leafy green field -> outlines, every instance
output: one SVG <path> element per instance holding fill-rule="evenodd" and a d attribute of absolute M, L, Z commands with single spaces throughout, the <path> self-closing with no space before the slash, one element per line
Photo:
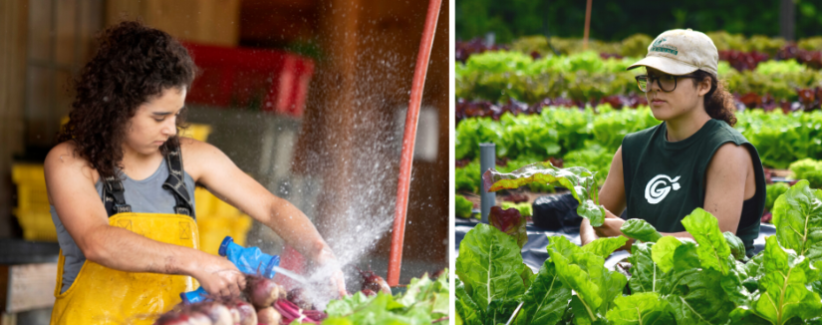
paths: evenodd
<path fill-rule="evenodd" d="M 628 260 L 632 265 L 625 273 L 607 269 L 604 264 L 606 258 L 629 240 L 625 237 L 601 238 L 580 248 L 563 237 L 549 237 L 548 253 L 549 257 L 535 275 L 523 262 L 516 231 L 503 232 L 492 226 L 480 224 L 468 233 L 461 243 L 456 265 L 456 297 L 457 325 L 504 324 L 509 320 L 518 306 L 523 306 L 514 319 L 514 324 L 748 324 L 819 324 L 822 320 L 822 237 L 812 235 L 822 231 L 822 190 L 811 190 L 806 181 L 800 181 L 777 199 L 773 210 L 776 235 L 768 237 L 764 250 L 751 258 L 746 257 L 741 240 L 729 232 L 722 233 L 714 216 L 699 208 L 681 221 L 694 240 L 663 236 L 642 220 L 631 219 L 621 228 L 625 235 L 636 240 Z M 579 197 L 581 203 L 595 197 Z M 588 213 L 588 219 L 602 218 Z M 570 175 L 555 170 L 553 174 Z"/>

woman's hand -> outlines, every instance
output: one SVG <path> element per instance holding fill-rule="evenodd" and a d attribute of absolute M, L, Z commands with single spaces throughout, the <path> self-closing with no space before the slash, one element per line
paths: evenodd
<path fill-rule="evenodd" d="M 583 218 L 582 222 L 580 226 L 580 240 L 582 247 L 597 239 L 598 237 L 594 229 L 590 224 L 590 222 L 587 218 Z"/>
<path fill-rule="evenodd" d="M 198 280 L 200 284 L 209 294 L 227 297 L 238 297 L 246 285 L 245 275 L 241 273 L 235 265 L 225 258 L 220 257 L 208 254 L 203 254 L 204 257 L 199 259 L 194 267 L 189 273 L 193 277 Z"/>
<path fill-rule="evenodd" d="M 605 209 L 605 218 L 602 226 L 598 227 L 594 227 L 595 232 L 598 237 L 615 237 L 623 234 L 620 230 L 625 221 L 619 217 L 610 212 L 609 210 Z"/>
<path fill-rule="evenodd" d="M 327 247 L 321 250 L 316 259 L 316 262 L 318 269 L 329 269 L 330 275 L 330 286 L 338 293 L 341 298 L 348 295 L 345 284 L 344 274 L 341 269 L 339 262 L 329 248 Z M 324 274 L 328 273 L 322 272 Z"/>

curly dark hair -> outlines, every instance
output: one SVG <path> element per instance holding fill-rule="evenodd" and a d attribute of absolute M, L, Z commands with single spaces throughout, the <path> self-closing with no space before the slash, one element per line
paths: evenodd
<path fill-rule="evenodd" d="M 737 120 L 734 113 L 736 110 L 734 98 L 725 88 L 723 84 L 718 80 L 716 76 L 708 72 L 701 70 L 694 71 L 695 78 L 693 80 L 695 86 L 701 81 L 709 77 L 711 81 L 711 86 L 710 91 L 704 96 L 704 106 L 706 111 L 711 118 L 722 120 L 732 126 L 736 124 Z"/>
<path fill-rule="evenodd" d="M 164 89 L 177 88 L 189 89 L 197 72 L 197 68 L 185 47 L 167 33 L 146 26 L 139 22 L 124 21 L 103 31 L 97 38 L 99 47 L 95 55 L 82 69 L 79 77 L 73 81 L 76 92 L 68 122 L 58 135 L 58 142 L 73 140 L 78 153 L 90 163 L 102 177 L 112 176 L 116 177 L 115 168 L 122 168 L 123 153 L 121 145 L 125 138 L 127 123 L 135 114 L 138 107 L 152 97 L 160 95 Z M 179 146 L 179 137 L 173 136 L 161 148 L 165 154 L 172 146 Z M 181 116 L 175 122 L 182 127 L 185 119 Z"/>

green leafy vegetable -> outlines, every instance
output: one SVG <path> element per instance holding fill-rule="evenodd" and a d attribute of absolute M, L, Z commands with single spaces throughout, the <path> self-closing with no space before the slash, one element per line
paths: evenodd
<path fill-rule="evenodd" d="M 794 175 L 794 179 L 803 179 L 808 180 L 810 188 L 822 188 L 822 162 L 809 158 L 807 158 L 791 163 L 789 168 Z"/>
<path fill-rule="evenodd" d="M 576 322 L 594 322 L 604 317 L 605 313 L 609 308 L 614 298 L 620 294 L 627 282 L 627 278 L 622 274 L 607 270 L 604 266 L 604 258 L 592 252 L 587 251 L 570 242 L 564 237 L 549 237 L 550 243 L 548 247 L 548 251 L 560 279 L 575 291 L 578 304 L 571 303 Z"/>
<path fill-rule="evenodd" d="M 476 303 L 481 310 L 485 310 L 493 300 L 511 301 L 519 298 L 526 291 L 520 274 L 522 259 L 519 247 L 514 238 L 489 225 L 479 224 L 465 236 L 460 245 L 459 255 L 456 261 L 457 268 L 456 273 L 465 285 L 465 290 Z"/>
<path fill-rule="evenodd" d="M 330 316 L 321 323 L 325 325 L 348 324 L 358 324 L 375 325 L 382 324 L 427 325 L 436 320 L 449 316 L 449 292 L 448 273 L 446 269 L 442 276 L 435 280 L 429 278 L 427 274 L 420 278 L 412 279 L 405 293 L 394 296 L 380 292 L 376 296 L 368 297 L 359 292 L 338 300 L 331 301 L 325 311 Z"/>
<path fill-rule="evenodd" d="M 531 203 L 527 202 L 518 203 L 508 202 L 501 202 L 502 209 L 506 210 L 512 208 L 517 209 L 520 213 L 521 216 L 525 217 L 529 217 L 533 215 L 533 209 Z"/>
<path fill-rule="evenodd" d="M 632 245 L 632 254 L 629 260 L 632 266 L 631 271 L 633 275 L 629 280 L 629 286 L 632 293 L 653 292 L 657 292 L 661 287 L 664 272 L 659 268 L 652 258 L 652 248 L 656 245 L 652 242 L 646 242 L 642 243 L 636 243 Z"/>
<path fill-rule="evenodd" d="M 731 250 L 733 257 L 738 260 L 742 260 L 746 259 L 746 252 L 745 247 L 741 239 L 734 234 L 728 231 L 722 233 L 724 237 Z"/>
<path fill-rule="evenodd" d="M 730 248 L 719 228 L 717 219 L 708 212 L 698 207 L 689 215 L 684 218 L 681 222 L 688 232 L 692 235 L 699 245 L 697 251 L 703 267 L 710 268 L 718 271 L 724 275 L 730 271 L 732 263 L 729 257 L 732 254 Z"/>
<path fill-rule="evenodd" d="M 625 236 L 645 242 L 657 242 L 662 236 L 653 226 L 643 219 L 632 218 L 627 220 L 620 229 Z"/>
<path fill-rule="evenodd" d="M 584 251 L 593 253 L 603 258 L 603 259 L 607 259 L 613 252 L 624 246 L 627 242 L 628 238 L 621 236 L 615 237 L 603 237 L 596 240 L 582 247 Z"/>
<path fill-rule="evenodd" d="M 598 189 L 592 175 L 587 169 L 580 167 L 573 167 L 562 169 L 555 167 L 549 163 L 535 163 L 509 173 L 499 173 L 492 169 L 483 174 L 483 184 L 490 191 L 497 191 L 503 189 L 513 189 L 532 182 L 547 184 L 557 183 L 570 190 L 571 194 L 580 202 L 576 212 L 581 216 L 587 218 L 591 221 L 592 226 L 597 227 L 601 226 L 604 221 L 604 208 L 598 204 Z"/>
<path fill-rule="evenodd" d="M 572 294 L 572 289 L 558 278 L 554 264 L 550 263 L 544 263 L 540 269 L 535 280 L 523 297 L 523 308 L 517 316 L 515 324 L 519 325 L 536 324 L 556 324 L 563 316 L 567 307 Z"/>
<path fill-rule="evenodd" d="M 765 208 L 769 211 L 773 211 L 774 204 L 777 198 L 786 192 L 791 187 L 785 183 L 775 183 L 766 185 L 766 201 Z"/>
<path fill-rule="evenodd" d="M 473 207 L 474 207 L 473 203 L 461 195 L 455 195 L 455 216 L 463 218 L 470 218 L 473 212 Z"/>
<path fill-rule="evenodd" d="M 749 308 L 743 306 L 737 309 L 734 316 L 738 318 L 754 315 L 765 320 L 769 323 L 778 325 L 785 324 L 793 318 L 808 319 L 822 315 L 822 305 L 819 295 L 809 290 L 807 286 L 810 273 L 819 271 L 809 268 L 809 261 L 798 256 L 793 252 L 782 249 L 775 237 L 771 236 L 766 241 L 765 251 L 763 257 L 763 267 L 766 272 L 759 282 L 762 292 Z"/>
<path fill-rule="evenodd" d="M 645 292 L 626 296 L 619 297 L 614 300 L 615 308 L 608 311 L 606 315 L 611 324 L 618 325 L 654 325 L 671 324 L 673 320 L 667 301 L 661 299 L 657 293 L 653 292 Z"/>
<path fill-rule="evenodd" d="M 807 181 L 803 180 L 798 182 L 785 193 L 776 200 L 773 212 L 773 223 L 777 228 L 777 238 L 783 247 L 794 250 L 797 254 L 806 256 L 814 262 L 822 257 L 822 219 L 822 190 L 811 190 Z"/>
<path fill-rule="evenodd" d="M 666 236 L 658 240 L 655 245 L 652 246 L 651 253 L 653 261 L 662 272 L 669 272 L 674 265 L 674 255 L 678 247 L 682 245 L 682 242 L 673 236 Z"/>

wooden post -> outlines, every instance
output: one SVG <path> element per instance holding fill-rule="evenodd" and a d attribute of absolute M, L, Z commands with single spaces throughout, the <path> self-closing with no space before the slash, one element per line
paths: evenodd
<path fill-rule="evenodd" d="M 794 34 L 796 17 L 795 12 L 795 2 L 792 0 L 781 0 L 780 7 L 780 14 L 779 18 L 780 30 L 780 36 L 789 41 L 794 41 L 795 33 Z"/>
<path fill-rule="evenodd" d="M 319 33 L 326 58 L 318 69 L 317 82 L 323 86 L 324 99 L 319 109 L 322 111 L 318 117 L 318 126 L 322 128 L 319 132 L 324 134 L 320 150 L 322 156 L 329 160 L 329 164 L 319 172 L 323 173 L 324 190 L 320 195 L 315 223 L 323 236 L 328 238 L 336 229 L 348 229 L 344 215 L 351 205 L 354 165 L 353 152 L 356 148 L 355 140 L 354 117 L 364 104 L 357 102 L 357 86 L 356 81 L 361 57 L 358 53 L 360 38 L 360 28 L 359 21 L 362 10 L 360 0 L 331 0 L 319 5 L 320 21 L 322 25 Z"/>
<path fill-rule="evenodd" d="M 10 177 L 12 156 L 17 153 L 21 153 L 24 147 L 23 138 L 23 119 L 26 72 L 28 16 L 28 0 L 9 0 L 0 2 L 0 48 L 4 49 L 0 53 L 0 145 L 0 189 L 0 232 L 0 238 L 12 236 L 10 230 L 12 201 Z"/>
<path fill-rule="evenodd" d="M 586 12 L 583 41 L 583 50 L 587 50 L 588 44 L 589 34 L 590 24 L 590 20 L 592 5 L 592 0 L 587 0 L 586 11 Z"/>

